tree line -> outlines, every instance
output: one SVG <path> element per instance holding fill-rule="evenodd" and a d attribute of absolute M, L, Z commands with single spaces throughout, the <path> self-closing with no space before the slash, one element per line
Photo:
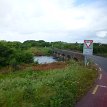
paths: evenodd
<path fill-rule="evenodd" d="M 26 64 L 33 63 L 33 54 L 31 52 L 27 51 L 29 48 L 34 47 L 39 47 L 39 48 L 43 47 L 56 48 L 69 50 L 81 52 L 83 51 L 83 43 L 68 43 L 60 41 L 52 42 L 47 42 L 43 40 L 36 41 L 34 40 L 29 40 L 25 41 L 22 43 L 18 41 L 12 41 L 14 42 L 8 41 L 0 41 L 0 67 L 5 66 L 6 66 L 10 65 L 14 67 L 15 66 L 22 63 L 28 63 Z M 107 55 L 107 44 L 103 44 L 95 43 L 93 44 L 94 48 L 94 54 L 101 55 Z"/>

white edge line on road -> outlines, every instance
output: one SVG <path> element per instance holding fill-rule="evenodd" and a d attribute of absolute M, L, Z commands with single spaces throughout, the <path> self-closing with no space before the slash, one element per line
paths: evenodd
<path fill-rule="evenodd" d="M 100 87 L 107 88 L 107 86 L 101 85 L 99 85 Z"/>
<path fill-rule="evenodd" d="M 99 71 L 102 71 L 101 67 L 100 69 L 99 67 Z"/>
<path fill-rule="evenodd" d="M 105 88 L 107 88 L 107 86 L 101 85 L 96 85 L 93 91 L 92 90 L 92 94 L 96 94 L 96 93 L 98 89 L 98 87 Z"/>
<path fill-rule="evenodd" d="M 96 85 L 92 93 L 93 94 L 95 94 L 97 92 L 99 85 Z"/>
<path fill-rule="evenodd" d="M 102 78 L 102 74 L 100 74 L 99 79 L 100 81 Z"/>
<path fill-rule="evenodd" d="M 95 65 L 98 65 L 96 62 Z"/>

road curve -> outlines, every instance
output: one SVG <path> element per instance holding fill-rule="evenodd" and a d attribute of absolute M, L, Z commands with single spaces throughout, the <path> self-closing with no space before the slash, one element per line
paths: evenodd
<path fill-rule="evenodd" d="M 102 57 L 98 56 L 94 56 L 94 55 L 90 57 L 90 55 L 89 58 L 93 59 L 91 60 L 94 60 L 95 63 L 99 65 L 97 66 L 100 67 L 99 70 L 99 76 L 95 83 L 95 84 L 91 90 L 85 95 L 87 96 L 85 96 L 77 103 L 75 107 L 107 107 L 107 58 Z"/>
<path fill-rule="evenodd" d="M 106 58 L 99 56 L 94 56 L 93 54 L 92 58 L 97 65 L 98 63 L 99 67 L 100 67 L 105 71 L 107 72 L 107 58 Z"/>

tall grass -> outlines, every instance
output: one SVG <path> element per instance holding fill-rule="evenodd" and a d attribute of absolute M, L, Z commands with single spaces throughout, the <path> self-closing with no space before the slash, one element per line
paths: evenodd
<path fill-rule="evenodd" d="M 19 72 L 7 74 L 0 74 L 0 107 L 74 107 L 74 106 L 76 103 L 90 88 L 94 82 L 95 78 L 96 80 L 97 73 L 95 70 L 86 68 L 83 66 L 81 66 L 76 63 L 71 63 L 65 68 L 60 70 L 60 69 L 44 71 L 38 71 L 40 72 L 33 71 Z"/>
<path fill-rule="evenodd" d="M 31 48 L 26 51 L 28 51 L 32 53 L 34 53 L 32 54 L 38 56 L 41 55 L 51 55 L 52 53 L 50 48 L 46 47 L 31 47 Z"/>

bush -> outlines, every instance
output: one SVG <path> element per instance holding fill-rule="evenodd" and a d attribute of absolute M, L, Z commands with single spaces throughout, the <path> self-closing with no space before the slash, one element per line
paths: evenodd
<path fill-rule="evenodd" d="M 2 44 L 0 44 L 0 66 L 4 66 L 9 65 L 9 61 L 11 60 L 11 57 L 13 53 L 13 50 L 10 48 Z"/>
<path fill-rule="evenodd" d="M 17 52 L 15 55 L 15 57 L 18 63 L 20 64 L 21 63 L 25 63 L 30 64 L 28 63 L 33 63 L 33 55 L 31 53 L 27 52 L 23 51 L 25 52 L 21 51 L 23 52 L 19 51 L 21 52 Z"/>

